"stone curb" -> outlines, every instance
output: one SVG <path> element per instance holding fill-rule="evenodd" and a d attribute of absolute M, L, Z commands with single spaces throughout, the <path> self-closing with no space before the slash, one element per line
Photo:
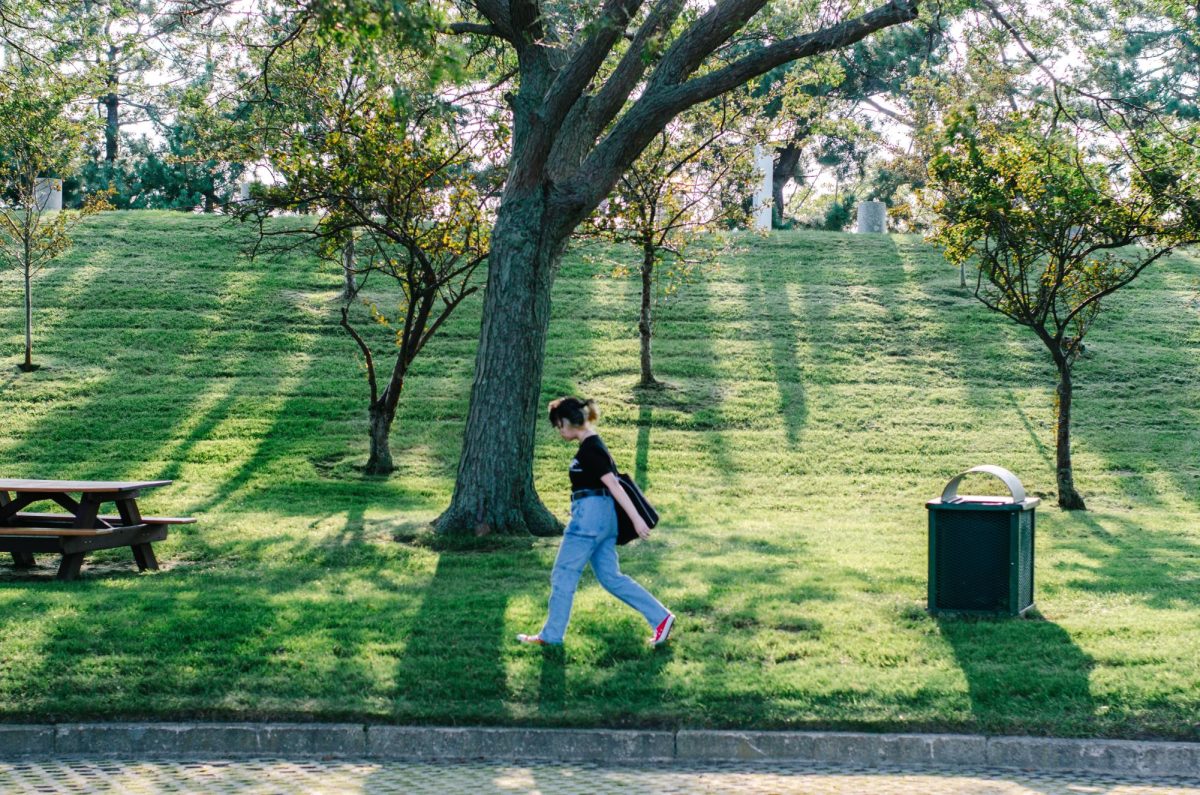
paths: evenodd
<path fill-rule="evenodd" d="M 500 760 L 613 761 L 668 760 L 675 758 L 675 737 L 672 732 L 590 729 L 478 728 L 444 728 L 367 726 L 367 757 L 395 759 L 482 758 Z"/>
<path fill-rule="evenodd" d="M 1177 776 L 1200 778 L 1200 742 L 1136 741 L 936 734 L 890 734 L 725 730 L 638 731 L 634 730 L 473 727 L 407 727 L 353 724 L 231 723 L 81 723 L 50 725 L 0 725 L 0 759 L 75 756 L 196 757 L 347 757 L 388 760 L 476 759 L 504 761 L 541 760 L 583 762 L 689 761 L 694 762 L 751 761 L 755 760 L 864 766 L 915 765 L 1006 768 L 1042 771 L 1070 771 L 1149 776 Z"/>

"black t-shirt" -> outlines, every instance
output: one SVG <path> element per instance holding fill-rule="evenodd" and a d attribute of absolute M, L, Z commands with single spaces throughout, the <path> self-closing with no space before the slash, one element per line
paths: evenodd
<path fill-rule="evenodd" d="M 573 492 L 583 489 L 600 489 L 605 487 L 601 480 L 602 475 L 618 472 L 606 446 L 598 435 L 591 435 L 580 443 L 576 456 L 571 463 L 569 474 Z"/>

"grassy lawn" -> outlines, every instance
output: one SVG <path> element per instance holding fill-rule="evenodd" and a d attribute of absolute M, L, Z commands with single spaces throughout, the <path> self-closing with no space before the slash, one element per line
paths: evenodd
<path fill-rule="evenodd" d="M 393 438 L 399 470 L 391 479 L 366 479 L 365 380 L 352 343 L 336 326 L 339 273 L 307 259 L 249 263 L 238 254 L 243 231 L 204 217 L 122 212 L 92 223 L 74 250 L 35 284 L 37 373 L 0 369 L 0 457 L 6 477 L 173 478 L 176 484 L 142 499 L 145 510 L 199 516 L 156 548 L 164 571 L 137 575 L 127 549 L 91 555 L 78 582 L 57 584 L 49 555 L 31 575 L 0 561 L 0 721 L 94 718 L 349 719 L 399 723 L 902 729 L 1200 739 L 1200 265 L 1172 258 L 1112 302 L 1076 372 L 1076 479 L 1092 510 L 1069 515 L 1053 508 L 1053 369 L 1032 335 L 991 314 L 958 286 L 958 274 L 917 238 L 788 232 L 746 241 L 743 250 L 666 310 L 657 328 L 657 370 L 672 388 L 638 394 L 635 284 L 595 278 L 580 259 L 570 259 L 557 281 L 544 396 L 578 392 L 601 401 L 603 434 L 619 460 L 643 482 L 665 518 L 654 541 L 625 550 L 623 566 L 681 616 L 670 648 L 648 650 L 642 620 L 584 577 L 564 652 L 518 648 L 512 636 L 541 626 L 556 540 L 519 541 L 494 551 L 436 551 L 420 533 L 449 501 L 470 384 L 480 301 L 467 305 L 416 363 Z M 1015 470 L 1031 492 L 1052 498 L 1038 512 L 1036 618 L 1010 621 L 934 619 L 925 614 L 926 501 L 955 473 L 981 462 Z M 565 517 L 570 447 L 540 426 L 535 477 L 548 505 Z M 0 356 L 15 365 L 21 346 L 19 282 L 10 273 L 0 283 Z"/>

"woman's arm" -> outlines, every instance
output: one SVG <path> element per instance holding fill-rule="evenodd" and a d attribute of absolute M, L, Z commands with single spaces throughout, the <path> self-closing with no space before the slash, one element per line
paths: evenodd
<path fill-rule="evenodd" d="M 611 472 L 601 476 L 601 481 L 608 489 L 618 504 L 631 519 L 635 532 L 644 540 L 649 538 L 651 530 L 637 512 L 623 486 L 616 476 Z"/>

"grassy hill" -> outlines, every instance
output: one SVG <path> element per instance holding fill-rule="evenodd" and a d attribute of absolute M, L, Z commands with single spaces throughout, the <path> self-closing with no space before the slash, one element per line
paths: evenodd
<path fill-rule="evenodd" d="M 0 721 L 149 717 L 348 719 L 403 722 L 571 725 L 824 727 L 1200 738 L 1200 266 L 1183 256 L 1169 260 L 1111 301 L 1076 372 L 1076 481 L 1093 510 L 1068 515 L 1053 508 L 1053 369 L 1031 334 L 988 312 L 958 285 L 958 274 L 917 238 L 792 232 L 742 240 L 741 249 L 662 311 L 655 348 L 663 392 L 637 392 L 636 288 L 570 258 L 556 284 L 544 396 L 578 392 L 601 401 L 603 435 L 623 466 L 638 475 L 665 518 L 654 540 L 623 551 L 623 566 L 680 615 L 679 638 L 658 652 L 645 648 L 642 621 L 585 577 L 563 653 L 517 647 L 512 636 L 541 626 L 556 540 L 523 541 L 491 552 L 436 551 L 419 532 L 449 502 L 469 390 L 481 301 L 465 306 L 415 364 L 393 438 L 399 470 L 389 479 L 364 478 L 366 382 L 352 342 L 337 328 L 339 273 L 300 255 L 251 263 L 238 253 L 248 231 L 200 216 L 126 212 L 100 217 L 35 285 L 37 373 L 0 369 L 0 470 L 8 477 L 173 478 L 175 485 L 144 497 L 147 509 L 200 517 L 157 548 L 163 572 L 137 576 L 127 549 L 90 556 L 80 582 L 57 584 L 51 557 L 31 574 L 0 565 Z M 979 462 L 1007 466 L 1048 503 L 1039 509 L 1035 620 L 932 619 L 925 613 L 927 501 L 955 474 Z M 535 478 L 548 505 L 565 517 L 570 449 L 546 426 L 539 428 Z M 16 365 L 22 344 L 19 283 L 10 273 L 0 280 L 0 357 Z"/>

